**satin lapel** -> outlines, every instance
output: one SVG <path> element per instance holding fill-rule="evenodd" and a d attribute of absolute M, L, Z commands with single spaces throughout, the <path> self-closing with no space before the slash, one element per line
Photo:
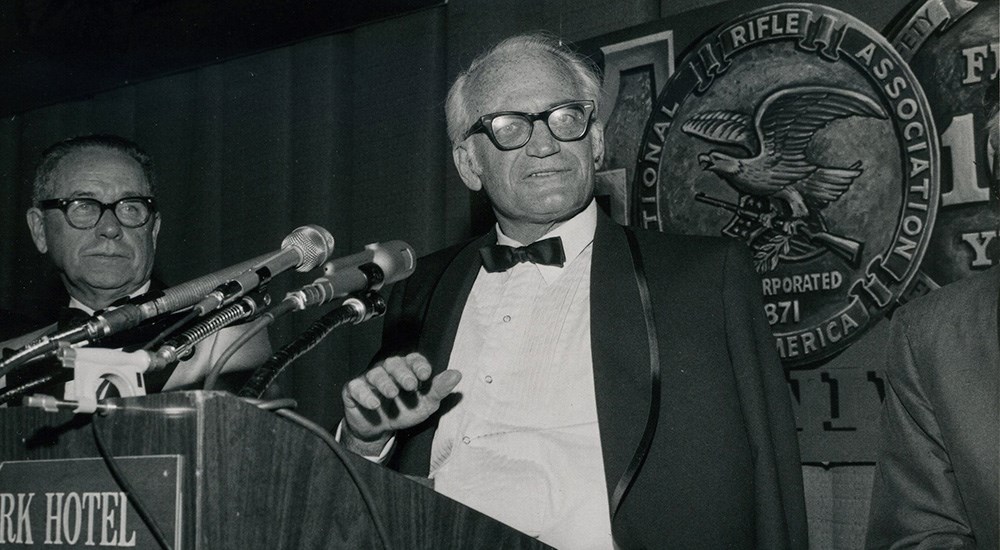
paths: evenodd
<path fill-rule="evenodd" d="M 650 385 L 648 340 L 628 244 L 621 227 L 599 212 L 594 242 L 590 288 L 591 304 L 591 342 L 598 416 L 603 458 L 609 495 L 623 473 L 640 441 L 650 402 Z"/>
<path fill-rule="evenodd" d="M 417 299 L 416 303 L 426 304 L 420 312 L 413 312 L 419 319 L 419 335 L 418 350 L 423 353 L 430 363 L 435 375 L 447 368 L 462 312 L 481 265 L 478 249 L 489 242 L 496 242 L 495 233 L 491 233 L 469 243 L 452 256 L 444 267 L 431 267 L 429 271 L 420 272 L 420 279 L 407 284 L 433 285 L 430 296 Z M 453 401 L 446 398 L 439 410 L 425 422 L 400 434 L 397 442 L 399 449 L 390 459 L 389 465 L 402 473 L 426 477 L 428 473 L 434 433 L 441 414 L 447 411 Z"/>
<path fill-rule="evenodd" d="M 488 244 L 495 244 L 496 240 L 495 230 L 471 242 L 458 253 L 442 274 L 430 299 L 421 336 L 421 347 L 436 373 L 446 369 L 453 346 L 459 322 L 466 302 L 482 264 L 479 248 Z"/>

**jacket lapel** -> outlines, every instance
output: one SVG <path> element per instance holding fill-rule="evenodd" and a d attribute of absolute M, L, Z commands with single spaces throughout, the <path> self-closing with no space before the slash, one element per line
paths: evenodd
<path fill-rule="evenodd" d="M 596 398 L 605 475 L 609 496 L 622 475 L 639 443 L 646 420 L 650 401 L 650 384 L 648 340 L 631 257 L 626 239 L 621 227 L 599 212 L 592 259 L 590 290 L 591 302 L 591 340 Z"/>
<path fill-rule="evenodd" d="M 421 273 L 420 278 L 409 282 L 418 292 L 427 285 L 434 285 L 429 297 L 413 301 L 427 304 L 423 314 L 413 313 L 422 318 L 419 333 L 418 349 L 430 362 L 434 376 L 447 369 L 461 315 L 481 266 L 479 248 L 491 242 L 497 242 L 494 231 L 462 246 L 453 257 L 446 259 L 443 267 L 433 267 L 427 272 Z M 389 465 L 405 474 L 423 476 L 428 475 L 434 433 L 441 415 L 455 404 L 451 396 L 443 401 L 440 409 L 425 422 L 411 429 L 397 434 L 400 451 L 394 454 L 390 460 Z"/>
<path fill-rule="evenodd" d="M 444 270 L 430 299 L 421 338 L 421 347 L 431 364 L 435 374 L 447 368 L 461 316 L 469 295 L 482 265 L 479 249 L 483 246 L 496 242 L 496 232 L 492 231 L 462 248 Z"/>

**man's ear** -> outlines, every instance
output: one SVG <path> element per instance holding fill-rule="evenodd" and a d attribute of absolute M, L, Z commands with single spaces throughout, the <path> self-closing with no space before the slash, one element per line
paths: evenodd
<path fill-rule="evenodd" d="M 32 207 L 27 211 L 26 216 L 27 224 L 33 241 L 38 251 L 43 254 L 47 252 L 47 242 L 45 234 L 45 225 L 43 212 L 39 208 Z"/>
<path fill-rule="evenodd" d="M 481 175 L 482 171 L 474 154 L 467 141 L 453 148 L 453 160 L 463 181 L 468 188 L 473 191 L 478 191 L 482 189 Z"/>
<path fill-rule="evenodd" d="M 161 217 L 159 212 L 155 212 L 154 217 L 154 222 L 152 233 L 152 238 L 153 250 L 155 253 L 158 234 L 160 230 L 161 224 Z"/>
<path fill-rule="evenodd" d="M 604 140 L 603 125 L 595 122 L 590 132 L 591 136 L 592 153 L 595 169 L 600 169 L 604 161 L 605 147 Z"/>

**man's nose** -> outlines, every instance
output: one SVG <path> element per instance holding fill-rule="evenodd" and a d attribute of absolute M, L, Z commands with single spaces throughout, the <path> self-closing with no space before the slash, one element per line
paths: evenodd
<path fill-rule="evenodd" d="M 559 141 L 555 139 L 545 122 L 541 120 L 535 120 L 532 134 L 526 146 L 526 152 L 529 156 L 538 157 L 545 157 L 559 152 L 560 148 Z"/>
<path fill-rule="evenodd" d="M 113 210 L 111 209 L 107 209 L 102 212 L 97 224 L 96 229 L 99 235 L 108 238 L 117 238 L 121 236 L 122 232 L 122 227 Z"/>

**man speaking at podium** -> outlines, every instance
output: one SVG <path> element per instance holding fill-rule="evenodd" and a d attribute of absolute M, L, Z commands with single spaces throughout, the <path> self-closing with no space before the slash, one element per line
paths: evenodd
<path fill-rule="evenodd" d="M 474 191 L 485 190 L 498 222 L 490 234 L 421 259 L 415 274 L 393 291 L 379 359 L 367 373 L 346 383 L 342 395 L 346 412 L 340 440 L 360 455 L 377 456 L 407 474 L 430 477 L 435 490 L 559 548 L 806 548 L 807 536 L 796 435 L 785 381 L 763 313 L 758 281 L 744 247 L 734 241 L 702 237 L 681 237 L 621 228 L 599 211 L 593 199 L 594 175 L 604 154 L 598 76 L 590 63 L 547 36 L 529 35 L 509 38 L 473 62 L 450 88 L 446 108 L 454 161 L 465 184 Z"/>
<path fill-rule="evenodd" d="M 95 311 L 114 306 L 115 302 L 142 294 L 159 285 L 150 279 L 161 221 L 154 197 L 154 176 L 151 158 L 136 143 L 114 135 L 94 135 L 72 138 L 55 144 L 44 152 L 33 182 L 33 206 L 26 212 L 27 222 L 35 247 L 53 262 L 69 295 L 69 307 L 63 310 L 57 323 L 0 345 L 14 349 L 39 335 L 85 322 Z M 220 330 L 199 344 L 191 357 L 172 370 L 168 368 L 147 375 L 147 391 L 192 387 L 204 377 L 214 361 L 239 334 L 238 328 Z M 227 365 L 227 371 L 251 368 L 267 359 L 271 349 L 265 333 L 242 346 Z M 133 349 L 141 346 L 169 324 L 155 322 L 99 343 L 101 347 Z M 8 388 L 41 375 L 38 369 L 27 368 L 8 377 Z M 34 389 L 31 393 L 53 393 L 62 398 L 63 376 L 47 386 Z"/>

